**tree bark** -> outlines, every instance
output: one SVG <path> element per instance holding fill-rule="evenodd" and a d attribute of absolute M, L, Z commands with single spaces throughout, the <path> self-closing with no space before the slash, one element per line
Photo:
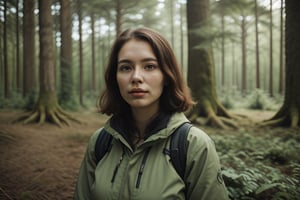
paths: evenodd
<path fill-rule="evenodd" d="M 242 76 L 241 80 L 242 88 L 241 86 L 242 93 L 244 96 L 247 92 L 247 58 L 246 49 L 247 51 L 246 42 L 247 35 L 246 26 L 246 17 L 244 16 L 242 16 L 241 29 L 241 33 L 242 51 Z"/>
<path fill-rule="evenodd" d="M 7 1 L 4 1 L 3 15 L 4 15 L 3 33 L 3 48 L 4 66 L 4 96 L 5 98 L 9 98 L 10 96 L 9 73 L 8 61 L 7 44 Z"/>
<path fill-rule="evenodd" d="M 256 88 L 259 89 L 261 88 L 260 79 L 260 61 L 259 44 L 259 38 L 258 21 L 259 16 L 258 13 L 258 3 L 257 1 L 259 0 L 255 0 L 255 33 L 256 49 Z"/>
<path fill-rule="evenodd" d="M 35 18 L 34 14 L 35 4 L 35 0 L 24 0 L 23 3 L 23 58 L 23 95 L 24 97 L 28 95 L 33 93 L 36 89 L 37 84 L 36 71 L 36 65 L 35 58 L 36 60 L 35 51 Z"/>
<path fill-rule="evenodd" d="M 19 33 L 20 35 L 19 28 L 19 24 L 20 26 L 19 19 L 19 0 L 17 0 L 16 3 L 16 85 L 17 91 L 21 91 L 21 75 L 20 58 L 20 46 Z"/>
<path fill-rule="evenodd" d="M 273 25 L 272 8 L 272 0 L 270 0 L 270 9 L 269 13 L 270 17 L 270 23 L 269 27 L 270 35 L 270 55 L 269 60 L 270 58 L 270 63 L 269 80 L 269 93 L 272 98 L 274 96 L 273 91 L 273 29 L 272 31 Z"/>
<path fill-rule="evenodd" d="M 198 116 L 203 116 L 207 118 L 207 122 L 206 124 L 223 128 L 227 128 L 227 125 L 236 126 L 232 122 L 224 118 L 231 118 L 231 117 L 224 107 L 221 104 L 218 100 L 215 87 L 214 70 L 214 66 L 212 56 L 212 52 L 211 47 L 201 46 L 205 41 L 205 38 L 198 34 L 195 30 L 199 28 L 199 24 L 203 26 L 209 18 L 209 0 L 187 0 L 187 12 L 188 34 L 188 82 L 191 89 L 194 97 L 198 103 L 191 113 L 189 113 L 189 118 L 194 122 Z"/>
<path fill-rule="evenodd" d="M 283 26 L 284 28 L 283 24 L 284 22 L 283 17 L 284 3 L 283 5 L 284 0 L 281 0 L 280 15 L 280 47 L 279 64 L 279 94 L 281 94 L 282 96 L 284 89 L 284 61 L 283 56 L 284 58 L 283 44 L 283 40 L 284 36 L 283 35 L 284 31 Z"/>
<path fill-rule="evenodd" d="M 221 79 L 222 87 L 224 88 L 222 88 L 224 91 L 225 87 L 225 34 L 224 36 L 225 32 L 225 15 L 223 10 L 219 11 L 221 12 L 221 30 L 223 34 L 222 33 L 221 44 Z"/>
<path fill-rule="evenodd" d="M 296 0 L 290 0 L 286 2 L 286 31 L 285 29 L 286 37 L 286 79 L 285 77 L 286 84 L 285 97 L 284 102 L 282 106 L 276 114 L 269 120 L 261 124 L 263 125 L 282 126 L 286 126 L 294 128 L 299 128 L 300 126 L 300 70 L 300 36 L 299 38 L 300 30 L 300 25 L 299 21 L 300 17 L 300 1 Z"/>
<path fill-rule="evenodd" d="M 72 22 L 71 1 L 69 0 L 60 0 L 61 5 L 60 24 L 61 40 L 60 63 L 61 88 L 60 89 L 60 102 L 63 104 L 71 104 L 75 102 L 74 97 L 73 87 L 72 58 Z"/>
<path fill-rule="evenodd" d="M 92 67 L 91 73 L 92 71 L 91 78 L 92 76 L 91 83 L 91 89 L 93 93 L 96 92 L 96 70 L 95 53 L 96 53 L 95 46 L 95 15 L 93 11 L 92 10 L 91 17 L 91 52 L 92 50 L 91 55 L 92 53 L 91 58 L 92 62 L 91 69 Z"/>
<path fill-rule="evenodd" d="M 82 0 L 78 0 L 78 8 L 77 13 L 78 11 L 79 30 L 79 88 L 79 97 L 80 105 L 84 106 L 83 99 L 83 76 L 83 49 L 82 32 Z"/>

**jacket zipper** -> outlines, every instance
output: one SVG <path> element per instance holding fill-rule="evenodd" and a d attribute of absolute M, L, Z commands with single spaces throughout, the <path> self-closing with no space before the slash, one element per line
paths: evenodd
<path fill-rule="evenodd" d="M 120 158 L 118 163 L 117 164 L 114 170 L 113 175 L 111 181 L 111 183 L 114 183 L 115 178 L 118 171 L 120 165 L 125 155 L 125 151 L 123 147 L 123 152 Z"/>
<path fill-rule="evenodd" d="M 136 188 L 139 188 L 141 180 L 144 170 L 144 169 L 148 155 L 150 151 L 151 147 L 149 147 L 146 151 L 143 158 L 138 174 L 136 185 Z"/>

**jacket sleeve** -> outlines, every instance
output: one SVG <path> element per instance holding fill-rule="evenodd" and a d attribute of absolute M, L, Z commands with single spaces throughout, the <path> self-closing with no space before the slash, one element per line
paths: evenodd
<path fill-rule="evenodd" d="M 74 200 L 90 200 L 91 198 L 91 192 L 90 194 L 92 184 L 94 183 L 94 173 L 96 166 L 95 156 L 94 154 L 95 150 L 94 150 L 97 137 L 98 137 L 100 130 L 98 130 L 90 137 L 86 150 L 85 154 L 80 167 L 77 181 L 74 194 Z"/>
<path fill-rule="evenodd" d="M 196 127 L 192 127 L 188 136 L 189 145 L 187 157 L 187 161 L 185 177 L 187 189 L 186 195 L 188 200 L 228 200 L 228 194 L 222 177 L 220 164 L 218 156 L 213 142 L 208 135 Z"/>

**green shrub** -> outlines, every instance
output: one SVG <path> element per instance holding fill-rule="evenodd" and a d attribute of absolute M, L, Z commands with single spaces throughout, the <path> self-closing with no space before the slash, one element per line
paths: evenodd
<path fill-rule="evenodd" d="M 300 183 L 300 160 L 298 154 L 300 152 L 300 148 L 296 134 L 290 134 L 288 139 L 284 134 L 279 135 L 271 134 L 270 133 L 257 136 L 243 130 L 233 135 L 211 135 L 211 136 L 215 143 L 223 168 L 223 177 L 229 193 L 230 199 L 237 200 L 247 199 L 260 200 L 265 199 L 276 200 L 280 199 L 293 200 L 297 199 L 300 195 L 300 189 L 297 187 Z"/>
<path fill-rule="evenodd" d="M 245 104 L 246 108 L 252 109 L 265 110 L 274 110 L 278 109 L 278 102 L 277 104 L 274 100 L 274 98 L 269 97 L 269 95 L 262 90 L 256 89 L 246 97 L 246 99 Z"/>

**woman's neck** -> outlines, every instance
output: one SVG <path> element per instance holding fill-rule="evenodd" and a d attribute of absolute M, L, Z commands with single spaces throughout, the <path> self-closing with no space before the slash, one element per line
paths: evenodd
<path fill-rule="evenodd" d="M 132 113 L 135 121 L 136 127 L 138 128 L 140 136 L 143 137 L 144 137 L 145 133 L 147 127 L 151 122 L 157 115 L 158 113 L 158 109 L 154 110 L 153 109 L 149 110 L 143 109 L 132 109 Z"/>

